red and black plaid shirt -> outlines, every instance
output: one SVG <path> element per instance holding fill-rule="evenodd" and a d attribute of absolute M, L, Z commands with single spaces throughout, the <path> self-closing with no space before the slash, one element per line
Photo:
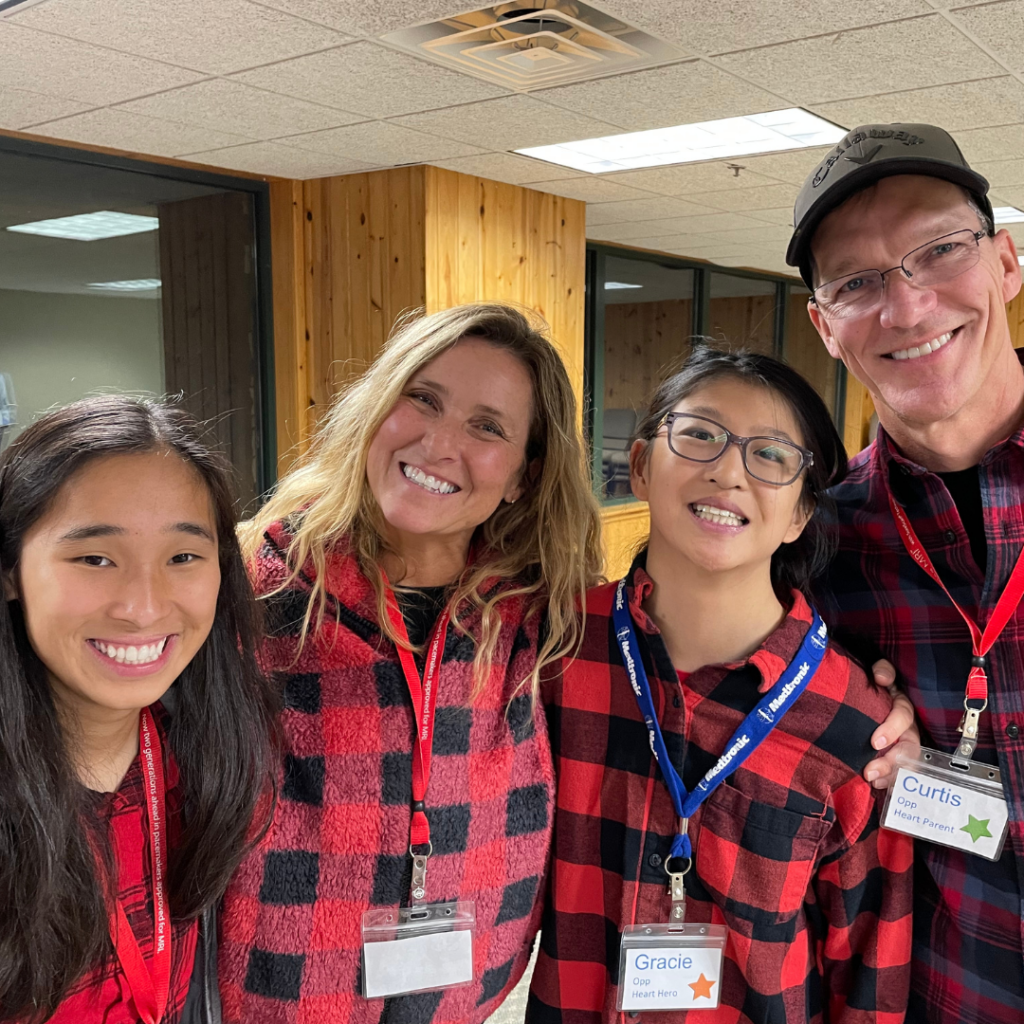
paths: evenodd
<path fill-rule="evenodd" d="M 852 461 L 849 477 L 835 490 L 839 511 L 840 548 L 820 592 L 819 609 L 842 642 L 857 651 L 858 635 L 876 646 L 859 648 L 866 660 L 881 654 L 893 662 L 917 712 L 925 745 L 951 752 L 956 748 L 971 654 L 969 630 L 946 595 L 908 555 L 896 531 L 887 498 L 888 482 L 953 597 L 980 625 L 988 621 L 1024 543 L 1024 430 L 988 450 L 978 467 L 987 549 L 987 571 L 981 572 L 972 555 L 970 541 L 946 485 L 938 476 L 902 456 L 882 429 L 876 442 Z M 923 841 L 917 843 L 912 990 L 908 1020 L 933 1024 L 1020 1024 L 1024 1019 L 1024 648 L 1024 606 L 1020 607 L 989 654 L 989 706 L 980 718 L 980 740 L 974 759 L 999 766 L 1009 807 L 1009 835 L 1001 859 L 995 862 Z"/>
<path fill-rule="evenodd" d="M 141 759 L 136 757 L 115 793 L 94 795 L 95 814 L 109 821 L 111 841 L 119 876 L 118 894 L 139 947 L 148 965 L 153 955 L 154 921 L 150 844 Z M 139 1019 L 124 972 L 116 958 L 109 970 L 96 970 L 73 987 L 47 1024 L 137 1024 Z M 194 963 L 198 925 L 196 921 L 186 922 L 172 921 L 172 977 L 168 1001 L 162 1024 L 176 1024 L 185 1005 Z M 173 840 L 178 828 L 180 805 L 177 769 L 167 747 L 166 736 L 167 717 L 157 704 L 154 716 L 164 749 L 167 793 L 166 814 Z"/>
<path fill-rule="evenodd" d="M 868 683 L 863 671 L 831 645 L 809 687 L 759 748 L 712 795 L 688 822 L 695 864 L 686 878 L 688 921 L 726 924 L 728 932 L 719 1009 L 693 1012 L 693 1024 L 805 1024 L 818 1021 L 896 1024 L 904 1019 L 909 980 L 912 843 L 908 838 L 879 829 L 875 795 L 859 774 L 872 755 L 868 738 L 889 709 L 888 698 Z M 678 821 L 650 748 L 646 728 L 621 661 L 612 623 L 613 584 L 590 591 L 582 652 L 545 689 L 557 778 L 553 863 L 527 1017 L 529 1024 L 597 1024 L 626 1018 L 615 1011 L 621 928 L 632 923 L 667 922 L 671 903 L 664 865 Z M 670 756 L 688 789 L 717 761 L 732 734 L 795 655 L 813 617 L 799 593 L 785 622 L 746 663 L 703 667 L 680 682 L 660 635 L 640 604 L 653 585 L 642 566 L 634 565 L 628 591 L 639 644 Z M 675 1024 L 692 1018 L 683 1011 L 657 1013 L 658 1022 Z"/>

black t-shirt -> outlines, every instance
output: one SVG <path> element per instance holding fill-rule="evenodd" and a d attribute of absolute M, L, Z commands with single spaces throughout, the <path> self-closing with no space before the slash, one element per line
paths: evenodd
<path fill-rule="evenodd" d="M 434 587 L 406 588 L 396 590 L 396 598 L 404 620 L 410 642 L 414 647 L 422 649 L 414 655 L 417 665 L 422 673 L 425 661 L 425 653 L 423 649 L 430 639 L 438 619 L 446 604 L 450 592 L 447 586 Z"/>
<path fill-rule="evenodd" d="M 952 498 L 969 539 L 972 556 L 982 573 L 986 573 L 987 563 L 987 547 L 978 466 L 964 470 L 937 474 L 945 484 Z"/>

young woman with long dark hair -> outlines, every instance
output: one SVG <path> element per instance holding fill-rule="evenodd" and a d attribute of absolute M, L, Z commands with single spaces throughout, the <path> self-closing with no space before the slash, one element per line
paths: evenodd
<path fill-rule="evenodd" d="M 589 590 L 583 647 L 543 691 L 552 724 L 557 780 L 553 854 L 538 963 L 526 1020 L 540 1024 L 610 1024 L 652 1009 L 665 1024 L 781 1024 L 902 1021 L 908 995 L 912 846 L 905 836 L 881 830 L 873 792 L 860 773 L 873 756 L 870 736 L 889 711 L 890 700 L 832 641 L 805 594 L 829 556 L 828 491 L 846 472 L 846 455 L 824 403 L 799 373 L 766 356 L 701 348 L 655 392 L 631 449 L 632 491 L 650 505 L 650 536 L 625 579 Z"/>
<path fill-rule="evenodd" d="M 83 400 L 49 413 L 19 434 L 0 459 L 0 725 L 0 1020 L 96 1024 L 208 1021 L 216 1012 L 216 977 L 204 948 L 213 908 L 251 840 L 270 815 L 274 702 L 253 656 L 260 636 L 249 582 L 235 535 L 235 509 L 227 461 L 207 446 L 197 422 L 174 405 L 110 396 Z"/>

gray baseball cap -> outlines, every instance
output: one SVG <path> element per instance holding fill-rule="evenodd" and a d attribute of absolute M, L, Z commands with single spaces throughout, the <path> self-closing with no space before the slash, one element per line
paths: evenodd
<path fill-rule="evenodd" d="M 810 267 L 810 245 L 816 230 L 823 218 L 855 193 L 885 177 L 903 174 L 926 175 L 946 180 L 966 188 L 976 200 L 984 213 L 992 217 L 992 207 L 987 195 L 989 184 L 985 178 L 971 169 L 951 135 L 943 129 L 931 125 L 897 123 L 864 125 L 851 130 L 821 162 L 806 180 L 797 198 L 794 209 L 794 230 L 786 255 L 786 264 L 798 267 L 805 282 L 813 289 Z"/>

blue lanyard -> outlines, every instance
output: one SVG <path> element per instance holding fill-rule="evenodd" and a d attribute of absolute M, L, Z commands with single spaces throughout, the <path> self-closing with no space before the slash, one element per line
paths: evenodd
<path fill-rule="evenodd" d="M 827 628 L 815 610 L 811 625 L 796 655 L 779 679 L 744 720 L 728 742 L 724 753 L 691 792 L 687 791 L 669 756 L 655 710 L 649 682 L 639 654 L 635 633 L 625 594 L 625 580 L 621 580 L 617 588 L 613 611 L 614 627 L 622 658 L 648 731 L 653 754 L 660 768 L 680 822 L 669 857 L 690 858 L 692 853 L 686 825 L 689 818 L 727 776 L 739 768 L 767 737 L 780 719 L 805 690 L 821 664 L 827 645 Z"/>

